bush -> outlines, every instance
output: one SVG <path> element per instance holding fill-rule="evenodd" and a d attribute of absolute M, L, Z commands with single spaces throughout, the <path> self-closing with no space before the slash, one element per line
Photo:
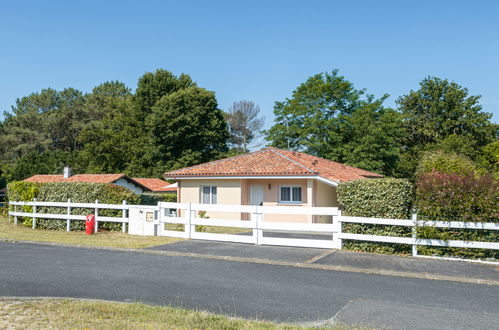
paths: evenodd
<path fill-rule="evenodd" d="M 145 205 L 157 205 L 158 202 L 177 202 L 177 194 L 173 193 L 159 194 L 147 193 L 145 194 L 141 194 L 140 196 L 140 200 L 141 200 L 140 204 Z"/>
<path fill-rule="evenodd" d="M 418 209 L 418 219 L 425 220 L 479 222 L 499 222 L 499 217 L 497 211 L 497 197 L 499 193 L 499 183 L 490 175 L 477 176 L 471 175 L 463 176 L 455 174 L 448 174 L 435 171 L 424 175 L 417 181 L 416 205 Z M 498 242 L 499 234 L 493 231 L 481 230 L 463 230 L 441 229 L 421 226 L 418 230 L 418 237 L 423 238 L 485 241 Z M 442 255 L 451 255 L 463 257 L 484 258 L 493 258 L 498 259 L 499 253 L 490 251 L 473 249 L 426 247 L 419 247 L 420 252 L 425 254 Z"/>
<path fill-rule="evenodd" d="M 10 200 L 29 201 L 36 197 L 38 201 L 57 202 L 65 202 L 70 198 L 72 202 L 79 203 L 94 203 L 97 199 L 100 203 L 113 204 L 121 204 L 124 199 L 129 204 L 140 204 L 140 196 L 120 186 L 107 184 L 74 182 L 36 184 L 27 182 L 16 182 L 9 185 L 8 195 Z M 63 230 L 67 227 L 65 221 L 47 219 L 43 219 L 37 222 L 38 227 L 45 229 L 50 229 Z M 44 213 L 66 214 L 66 209 L 58 207 L 39 207 L 38 211 Z M 99 222 L 99 228 L 110 230 L 121 230 L 121 223 Z M 72 215 L 86 215 L 94 212 L 94 209 L 90 209 L 72 208 Z M 122 211 L 118 210 L 101 210 L 99 215 L 106 216 L 120 216 Z M 71 221 L 71 230 L 83 230 L 85 226 L 84 221 Z M 26 219 L 21 219 L 24 225 L 31 226 L 31 218 Z"/>
<path fill-rule="evenodd" d="M 477 170 L 475 163 L 465 156 L 454 153 L 449 153 L 441 151 L 430 151 L 425 153 L 424 153 L 416 169 L 416 178 L 418 178 L 425 174 L 435 171 L 443 173 L 461 175 L 463 176 L 475 174 Z"/>
<path fill-rule="evenodd" d="M 402 179 L 385 178 L 383 179 L 370 179 L 358 180 L 342 183 L 338 187 L 338 200 L 342 208 L 342 214 L 348 216 L 375 217 L 386 218 L 409 219 L 413 205 L 414 197 L 413 186 L 408 180 Z M 406 237 L 411 235 L 411 229 L 402 227 L 364 224 L 351 224 L 345 223 L 343 226 L 343 232 L 362 234 Z M 344 248 L 366 252 L 389 253 L 410 253 L 411 247 L 400 244 L 380 243 L 353 241 L 345 240 Z"/>
<path fill-rule="evenodd" d="M 38 196 L 40 184 L 31 182 L 18 181 L 20 182 L 12 182 L 8 184 L 7 189 L 7 199 L 10 201 L 31 201 Z M 27 226 L 32 226 L 32 218 L 19 217 L 18 220 L 21 223 Z M 18 205 L 17 209 L 18 211 L 27 212 L 32 212 L 32 206 L 25 206 L 19 207 Z M 14 207 L 13 206 L 9 206 L 9 210 L 13 211 Z"/>

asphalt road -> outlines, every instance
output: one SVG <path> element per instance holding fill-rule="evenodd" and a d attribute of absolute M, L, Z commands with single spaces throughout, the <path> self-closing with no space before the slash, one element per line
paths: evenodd
<path fill-rule="evenodd" d="M 102 299 L 120 301 L 137 301 L 154 304 L 165 304 L 251 318 L 319 325 L 339 321 L 347 324 L 410 329 L 432 328 L 439 329 L 484 329 L 499 328 L 499 286 L 495 286 L 335 271 L 230 261 L 95 249 L 73 248 L 22 243 L 0 242 L 0 296 L 45 296 Z"/>

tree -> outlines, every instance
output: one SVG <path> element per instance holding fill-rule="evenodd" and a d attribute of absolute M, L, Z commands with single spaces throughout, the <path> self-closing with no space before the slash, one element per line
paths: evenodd
<path fill-rule="evenodd" d="M 378 99 L 362 90 L 355 89 L 352 83 L 348 81 L 335 70 L 330 73 L 323 73 L 312 76 L 294 91 L 291 98 L 281 102 L 276 102 L 274 107 L 275 123 L 266 133 L 266 138 L 273 146 L 303 151 L 322 157 L 390 175 L 392 167 L 398 158 L 400 137 L 402 132 L 401 128 L 400 117 L 396 111 L 384 108 L 382 104 L 387 95 Z"/>
<path fill-rule="evenodd" d="M 164 96 L 155 104 L 150 115 L 146 118 L 146 124 L 151 135 L 151 142 L 155 147 L 153 158 L 162 173 L 167 170 L 205 162 L 218 158 L 222 153 L 226 152 L 229 135 L 222 111 L 218 109 L 214 93 L 196 86 L 192 86 Z"/>
<path fill-rule="evenodd" d="M 264 117 L 259 117 L 260 107 L 251 101 L 243 100 L 238 102 L 234 102 L 229 108 L 226 114 L 226 119 L 230 134 L 230 143 L 232 148 L 245 152 L 249 152 L 248 147 L 252 141 L 260 136 L 260 131 L 264 124 Z"/>
<path fill-rule="evenodd" d="M 88 114 L 91 120 L 85 125 L 79 137 L 79 141 L 83 144 L 83 148 L 79 155 L 79 160 L 80 166 L 84 167 L 86 172 L 91 173 L 121 173 L 125 171 L 132 155 L 131 149 L 139 135 L 140 125 L 134 121 L 132 106 L 132 95 L 129 88 L 120 82 L 115 81 L 113 82 L 106 82 L 94 88 L 91 94 L 86 95 L 85 110 Z"/>
<path fill-rule="evenodd" d="M 446 145 L 461 153 L 456 142 L 460 138 L 466 141 L 464 151 L 475 160 L 481 148 L 496 139 L 498 126 L 490 122 L 491 114 L 483 112 L 479 102 L 480 96 L 469 96 L 468 90 L 454 82 L 434 77 L 428 77 L 421 81 L 419 90 L 411 92 L 407 95 L 402 96 L 396 101 L 403 116 L 403 125 L 405 132 L 403 141 L 404 149 L 403 161 L 399 165 L 399 173 L 403 176 L 412 176 L 420 153 L 425 150 L 433 149 L 437 145 Z M 444 141 L 453 135 L 452 140 Z"/>

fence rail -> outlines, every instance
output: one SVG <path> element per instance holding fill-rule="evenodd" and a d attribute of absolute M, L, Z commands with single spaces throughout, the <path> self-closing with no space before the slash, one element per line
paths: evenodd
<path fill-rule="evenodd" d="M 158 235 L 192 239 L 214 240 L 267 245 L 278 245 L 342 249 L 344 240 L 350 240 L 389 243 L 411 245 L 413 255 L 417 256 L 417 246 L 424 246 L 470 248 L 499 250 L 499 242 L 487 242 L 422 238 L 417 238 L 417 228 L 426 226 L 439 228 L 481 230 L 499 231 L 499 223 L 485 223 L 450 221 L 434 221 L 418 220 L 415 213 L 411 219 L 392 219 L 343 216 L 338 208 L 330 207 L 255 206 L 251 205 L 227 205 L 159 202 L 157 206 L 132 206 L 151 209 L 155 211 L 155 221 L 150 224 L 158 227 L 155 231 Z M 128 214 L 129 206 L 124 200 L 122 204 L 85 203 L 63 202 L 41 202 L 36 200 L 31 202 L 9 202 L 15 209 L 9 213 L 17 224 L 17 217 L 28 217 L 33 219 L 33 228 L 36 228 L 36 218 L 67 220 L 67 230 L 70 231 L 70 221 L 84 221 L 86 216 L 70 214 L 73 208 L 85 208 L 95 210 L 96 220 L 103 222 L 121 222 L 125 233 L 126 224 L 130 221 Z M 356 223 L 407 227 L 412 229 L 412 237 L 402 237 L 348 233 L 343 231 L 342 223 Z M 282 215 L 284 221 L 288 215 L 325 216 L 331 216 L 332 223 L 304 223 L 264 221 L 264 214 Z M 240 234 L 229 234 L 209 233 L 198 230 L 198 226 L 209 226 L 248 229 L 248 233 Z M 200 211 L 208 211 L 223 212 L 230 214 L 249 214 L 249 220 L 233 219 L 228 219 L 218 216 L 214 218 L 206 218 L 198 216 Z M 37 207 L 57 207 L 66 208 L 66 214 L 53 214 L 37 212 Z M 122 217 L 105 217 L 98 214 L 103 209 L 122 210 Z M 182 224 L 184 229 L 179 231 L 166 229 L 165 224 Z M 296 234 L 311 234 L 311 232 L 322 236 L 310 238 L 296 237 Z M 18 206 L 32 206 L 32 212 L 17 211 Z M 290 235 L 272 236 L 266 235 L 267 232 L 284 232 Z"/>
<path fill-rule="evenodd" d="M 76 203 L 69 200 L 66 202 L 46 202 L 33 200 L 35 201 L 13 201 L 9 202 L 9 205 L 14 206 L 14 211 L 9 211 L 9 216 L 14 217 L 14 223 L 18 224 L 18 217 L 26 217 L 32 219 L 32 228 L 35 229 L 37 224 L 37 219 L 43 219 L 66 220 L 66 230 L 68 233 L 71 229 L 71 221 L 86 221 L 86 215 L 76 215 L 72 214 L 73 209 L 90 209 L 94 211 L 95 219 L 95 232 L 98 232 L 99 222 L 109 222 L 122 223 L 122 232 L 126 233 L 126 225 L 129 221 L 128 214 L 129 205 L 124 201 L 120 204 L 103 204 L 96 200 L 95 203 Z M 51 207 L 62 208 L 66 210 L 66 214 L 41 213 L 37 211 L 38 207 Z M 122 210 L 122 217 L 109 217 L 99 215 L 99 210 Z M 16 210 L 18 206 L 32 206 L 32 212 L 25 212 Z"/>

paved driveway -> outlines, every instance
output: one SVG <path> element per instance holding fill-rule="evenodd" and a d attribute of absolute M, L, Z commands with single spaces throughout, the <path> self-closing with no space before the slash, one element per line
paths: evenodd
<path fill-rule="evenodd" d="M 397 272 L 445 276 L 467 279 L 479 279 L 499 281 L 499 266 L 466 262 L 396 256 L 356 252 L 320 249 L 274 246 L 267 246 L 237 243 L 196 240 L 187 240 L 170 244 L 148 248 L 152 250 L 165 251 L 244 258 L 251 258 L 275 261 L 282 261 L 330 266 L 339 266 L 369 270 L 384 270 Z"/>
<path fill-rule="evenodd" d="M 153 304 L 166 304 L 252 318 L 313 324 L 329 324 L 340 321 L 349 324 L 411 329 L 432 328 L 446 329 L 499 328 L 499 286 L 376 275 L 352 272 L 344 272 L 247 262 L 236 262 L 204 258 L 184 257 L 147 253 L 16 243 L 0 242 L 0 296 L 50 296 L 103 299 L 119 301 L 140 301 Z"/>

